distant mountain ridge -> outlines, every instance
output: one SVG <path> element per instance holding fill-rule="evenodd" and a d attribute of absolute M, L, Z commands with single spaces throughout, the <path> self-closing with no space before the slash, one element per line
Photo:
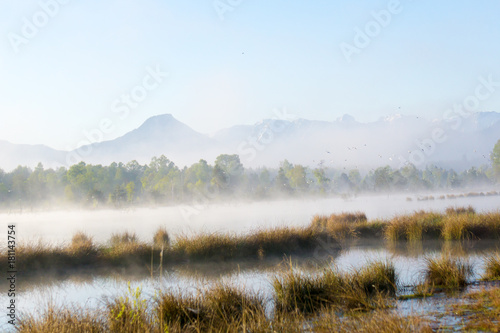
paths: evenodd
<path fill-rule="evenodd" d="M 210 162 L 220 154 L 239 154 L 242 162 L 247 167 L 269 166 L 276 167 L 280 161 L 287 159 L 291 162 L 313 167 L 320 166 L 367 169 L 387 165 L 398 167 L 410 162 L 420 167 L 430 164 L 461 169 L 490 163 L 489 154 L 500 136 L 500 113 L 494 112 L 473 113 L 469 117 L 428 121 L 418 116 L 395 115 L 367 123 L 357 122 L 351 115 L 345 115 L 331 122 L 302 119 L 285 120 L 266 119 L 251 125 L 238 125 L 223 129 L 209 136 L 198 132 L 174 118 L 170 113 L 149 118 L 139 127 L 115 139 L 87 145 L 69 152 L 57 150 L 41 145 L 21 145 L 0 141 L 0 168 L 10 170 L 19 165 L 34 167 L 40 161 L 47 167 L 67 166 L 82 160 L 88 163 L 105 164 L 135 160 L 145 164 L 154 156 L 164 155 L 180 166 L 189 165 L 203 158 Z"/>

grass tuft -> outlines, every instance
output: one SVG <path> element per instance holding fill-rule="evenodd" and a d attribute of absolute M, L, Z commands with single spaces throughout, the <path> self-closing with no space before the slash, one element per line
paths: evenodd
<path fill-rule="evenodd" d="M 464 287 L 468 284 L 468 280 L 473 274 L 473 265 L 463 259 L 449 257 L 451 256 L 442 255 L 442 256 L 434 258 L 429 257 L 425 259 L 426 267 L 424 271 L 424 275 L 425 283 L 436 288 L 455 289 Z"/>
<path fill-rule="evenodd" d="M 167 231 L 164 227 L 160 227 L 155 233 L 153 237 L 153 245 L 155 249 L 159 250 L 163 249 L 167 249 L 170 245 L 170 239 L 169 235 Z"/>
<path fill-rule="evenodd" d="M 386 262 L 372 262 L 361 269 L 348 273 L 341 273 L 334 269 L 325 269 L 321 275 L 304 274 L 295 270 L 290 264 L 290 269 L 280 276 L 276 276 L 273 281 L 275 295 L 276 311 L 289 313 L 291 312 L 310 313 L 316 312 L 323 308 L 330 307 L 336 307 L 349 310 L 366 310 L 386 307 L 386 297 L 395 295 L 397 288 L 397 276 L 393 264 Z"/>
<path fill-rule="evenodd" d="M 493 254 L 486 258 L 485 259 L 485 272 L 483 276 L 482 277 L 483 280 L 500 280 L 500 252 L 498 252 Z"/>

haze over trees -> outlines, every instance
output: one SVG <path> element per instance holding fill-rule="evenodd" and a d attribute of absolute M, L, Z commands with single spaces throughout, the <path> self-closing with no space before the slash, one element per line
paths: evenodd
<path fill-rule="evenodd" d="M 497 180 L 500 181 L 500 140 L 498 140 L 498 141 L 494 147 L 491 157 L 493 168 L 493 172 Z"/>
<path fill-rule="evenodd" d="M 223 200 L 236 198 L 263 199 L 273 197 L 315 195 L 348 195 L 363 192 L 385 192 L 389 191 L 410 192 L 422 190 L 453 189 L 494 184 L 500 180 L 500 140 L 495 146 L 491 155 L 492 166 L 474 167 L 459 173 L 451 169 L 446 169 L 431 165 L 422 170 L 410 164 L 398 169 L 387 166 L 379 167 L 363 174 L 357 169 L 350 170 L 329 168 L 322 166 L 311 168 L 285 160 L 276 168 L 264 168 L 248 169 L 243 166 L 238 155 L 223 154 L 218 156 L 213 165 L 202 159 L 188 167 L 180 168 L 164 155 L 152 158 L 149 164 L 140 165 L 136 160 L 128 163 L 112 163 L 108 166 L 87 164 L 83 161 L 68 168 L 47 169 L 40 163 L 33 169 L 21 165 L 9 173 L 0 169 L 0 208 L 18 208 L 58 204 L 75 204 L 89 207 L 112 206 L 118 207 L 151 203 L 160 204 L 172 204 L 197 200 Z"/>

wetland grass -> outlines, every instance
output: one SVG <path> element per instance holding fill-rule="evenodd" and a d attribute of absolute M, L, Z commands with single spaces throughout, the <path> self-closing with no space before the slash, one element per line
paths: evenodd
<path fill-rule="evenodd" d="M 237 260 L 256 260 L 273 257 L 281 258 L 285 255 L 311 255 L 328 244 L 328 255 L 333 257 L 348 240 L 360 239 L 387 240 L 391 242 L 401 241 L 416 243 L 428 240 L 460 240 L 500 239 L 500 212 L 477 213 L 469 207 L 448 208 L 446 214 L 421 211 L 411 214 L 395 216 L 393 219 L 368 221 L 364 213 L 345 213 L 326 216 L 318 215 L 313 218 L 309 226 L 301 227 L 279 227 L 267 229 L 261 229 L 242 235 L 227 233 L 208 233 L 191 236 L 179 235 L 173 242 L 164 227 L 157 230 L 150 242 L 141 242 L 135 234 L 126 232 L 112 235 L 109 241 L 103 244 L 95 244 L 90 236 L 80 233 L 76 233 L 69 244 L 57 246 L 43 243 L 21 244 L 17 245 L 17 253 L 20 259 L 17 270 L 29 273 L 46 270 L 63 271 L 85 267 L 124 267 L 141 266 L 152 261 L 154 265 L 161 263 L 172 264 L 188 262 L 210 262 Z M 0 264 L 7 265 L 7 252 L 0 253 Z M 161 251 L 160 255 L 154 254 Z"/>
<path fill-rule="evenodd" d="M 469 332 L 500 332 L 500 287 L 495 287 L 469 293 L 465 297 L 465 301 L 449 305 L 448 315 L 458 316 L 463 324 L 462 330 Z"/>
<path fill-rule="evenodd" d="M 441 255 L 443 256 L 433 258 L 429 257 L 425 258 L 425 264 L 426 266 L 423 272 L 424 278 L 424 284 L 433 288 L 441 288 L 449 290 L 459 289 L 464 287 L 468 284 L 468 280 L 473 274 L 473 265 L 468 262 L 466 259 L 456 258 L 446 255 Z"/>
<path fill-rule="evenodd" d="M 315 313 L 323 308 L 332 307 L 348 311 L 359 310 L 364 311 L 379 308 L 387 307 L 387 297 L 395 295 L 397 288 L 397 276 L 393 264 L 386 262 L 371 262 L 361 269 L 346 273 L 342 273 L 332 268 L 325 269 L 320 275 L 303 274 L 292 267 L 280 276 L 276 276 L 273 281 L 276 308 L 277 312 L 286 312 Z"/>
<path fill-rule="evenodd" d="M 431 212 L 419 211 L 409 215 L 404 215 L 396 216 L 387 222 L 385 226 L 384 235 L 385 239 L 392 241 L 420 241 L 424 239 L 438 239 L 440 234 L 440 225 L 443 217 L 442 214 Z"/>
<path fill-rule="evenodd" d="M 497 252 L 485 258 L 485 271 L 483 277 L 482 275 L 482 279 L 487 281 L 496 280 L 500 280 L 500 252 Z"/>

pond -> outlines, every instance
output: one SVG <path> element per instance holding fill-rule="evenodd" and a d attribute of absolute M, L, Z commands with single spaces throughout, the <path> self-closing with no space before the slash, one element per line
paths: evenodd
<path fill-rule="evenodd" d="M 42 241 L 47 243 L 56 244 L 69 241 L 76 232 L 83 231 L 92 236 L 96 242 L 103 242 L 109 239 L 111 234 L 126 231 L 134 232 L 142 241 L 150 241 L 153 234 L 161 226 L 165 226 L 170 234 L 210 232 L 216 231 L 245 233 L 258 228 L 285 225 L 307 225 L 315 214 L 327 214 L 360 211 L 366 214 L 368 219 L 389 218 L 398 214 L 411 213 L 417 210 L 432 210 L 440 212 L 451 206 L 473 206 L 477 212 L 500 210 L 500 196 L 459 197 L 454 199 L 438 199 L 443 193 L 427 193 L 418 195 L 400 194 L 361 196 L 346 198 L 310 198 L 266 201 L 201 204 L 184 205 L 152 208 L 146 207 L 122 210 L 65 210 L 30 212 L 5 212 L 0 214 L 0 220 L 4 225 L 0 233 L 5 234 L 7 222 L 17 224 L 19 241 Z M 421 201 L 416 199 L 432 196 L 436 199 Z"/>
<path fill-rule="evenodd" d="M 138 269 L 129 274 L 120 273 L 106 274 L 87 272 L 83 274 L 60 277 L 34 276 L 24 280 L 20 278 L 16 300 L 19 313 L 36 314 L 50 304 L 57 306 L 73 306 L 98 309 L 104 307 L 107 299 L 126 294 L 129 282 L 132 289 L 141 288 L 143 298 L 150 300 L 161 290 L 173 290 L 180 293 L 195 293 L 216 281 L 222 280 L 250 291 L 260 293 L 266 297 L 268 304 L 268 309 L 272 310 L 272 281 L 281 269 L 288 269 L 288 262 L 279 258 L 267 260 L 237 263 L 233 262 L 225 263 L 187 264 L 165 267 L 161 279 L 156 272 L 154 279 L 150 277 L 147 269 Z M 357 240 L 345 245 L 343 249 L 328 261 L 319 261 L 313 257 L 291 258 L 296 268 L 312 274 L 322 267 L 333 265 L 340 270 L 353 270 L 375 260 L 389 260 L 394 263 L 400 279 L 399 286 L 402 294 L 405 294 L 405 286 L 413 285 L 421 281 L 425 258 L 446 252 L 469 260 L 474 266 L 474 276 L 471 281 L 478 280 L 484 270 L 483 256 L 498 249 L 498 242 L 474 241 L 464 243 L 458 242 L 427 241 L 411 245 L 406 243 L 396 244 L 389 244 L 379 241 L 361 241 Z M 423 301 L 418 300 L 398 301 L 396 310 L 406 314 L 419 313 L 436 319 L 431 312 L 438 311 L 445 306 L 446 300 L 438 297 Z M 8 298 L 3 293 L 0 297 L 0 304 L 7 304 Z M 5 314 L 2 314 L 2 323 L 6 322 Z M 10 328 L 4 325 L 2 331 Z"/>

